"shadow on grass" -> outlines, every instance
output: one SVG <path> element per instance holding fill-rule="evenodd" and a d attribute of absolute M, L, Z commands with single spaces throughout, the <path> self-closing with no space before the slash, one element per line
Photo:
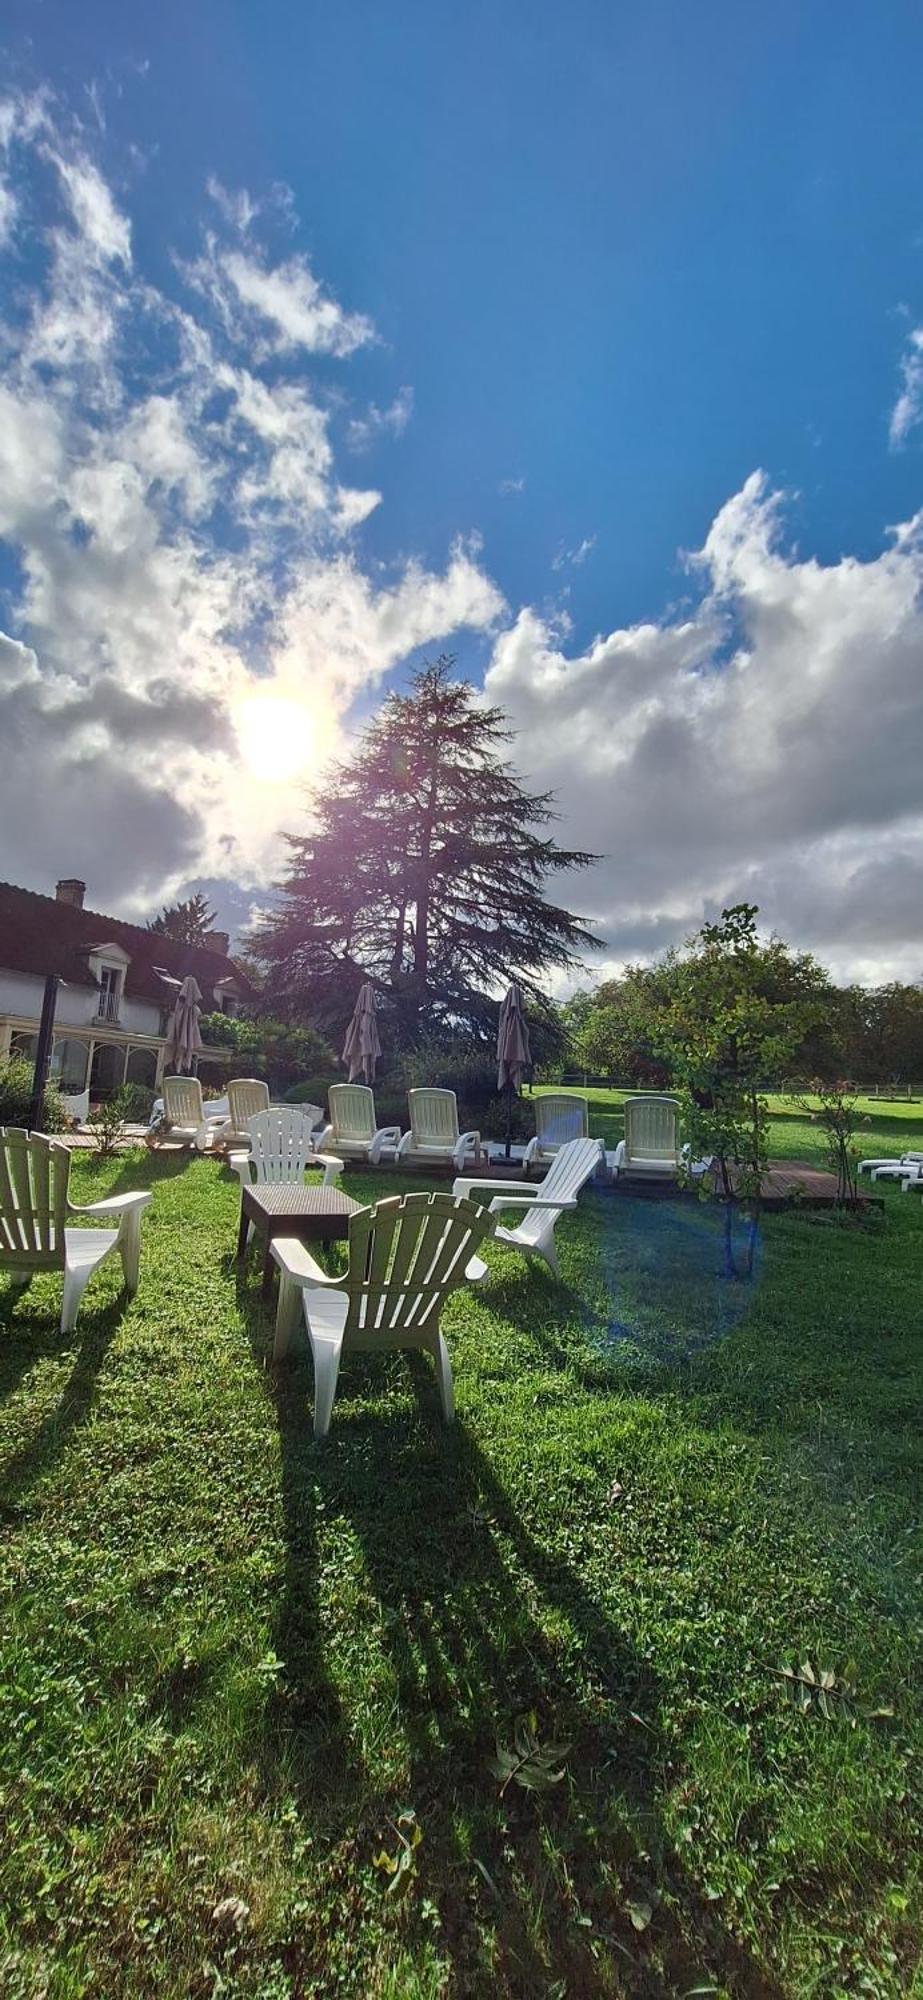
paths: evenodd
<path fill-rule="evenodd" d="M 288 1576 L 275 1642 L 284 1670 L 268 1719 L 261 1766 L 267 1792 L 293 1791 L 301 1813 L 349 1875 L 368 1877 L 374 1853 L 397 1846 L 393 1823 L 411 1805 L 424 1834 L 402 1923 L 422 1948 L 425 1904 L 438 1911 L 440 1949 L 452 1959 L 452 1995 L 597 1996 L 631 1993 L 663 2000 L 712 1977 L 750 2000 L 779 2000 L 780 1989 L 729 1935 L 662 1830 L 656 1806 L 657 1690 L 649 1667 L 602 1611 L 574 1569 L 530 1534 L 490 1461 L 463 1424 L 442 1426 L 432 1373 L 422 1357 L 349 1357 L 327 1443 L 312 1442 L 312 1370 L 306 1359 L 281 1365 L 275 1377 L 282 1450 Z M 532 1714 L 540 1740 L 568 1744 L 565 1778 L 546 1792 L 501 1785 L 490 1765 L 520 1716 Z M 391 1372 L 410 1369 L 418 1409 L 368 1408 Z M 361 1569 L 343 1574 L 343 1611 L 324 1561 L 354 1542 L 361 1552 Z M 323 1973 L 322 1945 L 294 1947 L 290 1969 L 297 1980 Z M 632 1919 L 648 1905 L 651 1923 L 642 1936 Z"/>
<path fill-rule="evenodd" d="M 71 1372 L 63 1391 L 28 1443 L 12 1455 L 0 1472 L 0 1518 L 16 1520 L 28 1490 L 60 1457 L 74 1431 L 86 1420 L 95 1399 L 98 1379 L 108 1350 L 123 1317 L 127 1301 L 123 1288 L 118 1298 L 103 1310 L 84 1309 L 74 1334 L 61 1334 L 58 1323 L 59 1303 L 55 1312 L 19 1313 L 11 1323 L 13 1337 L 0 1343 L 0 1402 L 13 1394 L 21 1381 L 37 1363 L 63 1354 L 76 1344 Z"/>

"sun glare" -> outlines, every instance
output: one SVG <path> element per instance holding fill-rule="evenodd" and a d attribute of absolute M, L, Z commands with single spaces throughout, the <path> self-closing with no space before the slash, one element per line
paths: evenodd
<path fill-rule="evenodd" d="M 236 716 L 236 727 L 242 758 L 253 775 L 263 782 L 287 780 L 299 775 L 312 776 L 329 755 L 332 742 L 332 721 L 299 700 L 269 692 L 247 696 L 239 705 Z"/>

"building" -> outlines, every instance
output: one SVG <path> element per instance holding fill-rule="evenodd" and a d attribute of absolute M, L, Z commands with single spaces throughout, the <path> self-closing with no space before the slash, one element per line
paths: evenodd
<path fill-rule="evenodd" d="M 247 976 L 228 954 L 229 935 L 214 931 L 203 946 L 184 946 L 140 927 L 84 908 L 85 884 L 75 878 L 58 881 L 54 898 L 0 882 L 0 1059 L 15 1053 L 34 1060 L 46 978 L 54 973 L 61 981 L 57 994 L 52 1072 L 62 1091 L 75 1096 L 88 1088 L 93 1099 L 107 1096 L 127 1081 L 154 1088 L 162 1074 L 165 1039 L 179 983 L 192 972 L 202 992 L 203 1012 L 222 1011 L 232 1015 L 254 992 Z"/>

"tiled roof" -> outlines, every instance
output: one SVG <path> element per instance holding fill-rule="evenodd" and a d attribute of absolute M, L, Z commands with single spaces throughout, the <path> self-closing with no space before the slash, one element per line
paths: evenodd
<path fill-rule="evenodd" d="M 46 976 L 55 972 L 67 982 L 92 986 L 96 983 L 89 969 L 88 952 L 100 945 L 118 943 L 130 959 L 125 978 L 125 997 L 146 1000 L 162 1006 L 171 1004 L 175 991 L 169 982 L 193 973 L 202 991 L 205 1012 L 213 1007 L 218 983 L 232 979 L 238 993 L 246 999 L 254 992 L 250 979 L 232 958 L 203 947 L 181 945 L 141 927 L 12 885 L 0 883 L 0 969 Z M 158 967 L 168 974 L 168 981 L 159 976 Z"/>

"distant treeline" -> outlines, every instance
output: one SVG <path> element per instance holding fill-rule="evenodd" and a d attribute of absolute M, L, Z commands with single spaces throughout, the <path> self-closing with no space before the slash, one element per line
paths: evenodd
<path fill-rule="evenodd" d="M 817 963 L 805 956 L 796 962 L 814 1003 L 814 1024 L 802 1050 L 801 1076 L 836 1074 L 884 1092 L 889 1086 L 905 1094 L 913 1080 L 923 1079 L 923 986 L 895 982 L 875 988 L 835 986 Z M 560 1008 L 566 1039 L 566 1054 L 559 1071 L 637 1087 L 662 1088 L 670 1084 L 670 1070 L 658 1051 L 658 1017 L 670 988 L 671 959 L 651 968 L 629 967 L 621 979 L 604 982 L 594 990 L 578 992 Z"/>

